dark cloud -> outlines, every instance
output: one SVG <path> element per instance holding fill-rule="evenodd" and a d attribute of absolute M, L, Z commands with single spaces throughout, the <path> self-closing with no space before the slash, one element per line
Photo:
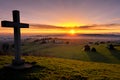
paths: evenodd
<path fill-rule="evenodd" d="M 75 29 L 79 29 L 88 30 L 88 29 L 93 30 L 114 30 L 112 29 L 116 30 L 115 27 L 115 26 L 120 27 L 120 24 L 94 24 L 92 25 L 87 25 L 83 26 L 71 27 L 71 28 Z M 30 28 L 39 29 L 59 29 L 63 30 L 66 29 L 70 29 L 70 27 L 65 27 L 57 26 L 50 25 L 36 24 L 30 24 Z"/>
<path fill-rule="evenodd" d="M 115 23 L 113 24 L 105 24 L 95 25 L 98 26 L 107 26 L 111 27 L 116 26 L 120 26 L 120 24 Z"/>
<path fill-rule="evenodd" d="M 40 28 L 45 29 L 43 28 L 48 29 L 63 29 L 64 27 L 55 26 L 51 25 L 47 25 L 39 24 L 30 24 L 30 28 Z"/>
<path fill-rule="evenodd" d="M 88 29 L 101 28 L 112 28 L 113 27 L 114 28 L 116 26 L 120 27 L 120 24 L 115 24 L 117 23 L 113 24 L 96 24 L 83 26 L 79 26 L 78 28 L 83 29 Z"/>
<path fill-rule="evenodd" d="M 87 25 L 85 26 L 80 26 L 75 28 L 79 28 L 82 29 L 86 29 L 91 28 L 96 26 L 91 26 Z"/>

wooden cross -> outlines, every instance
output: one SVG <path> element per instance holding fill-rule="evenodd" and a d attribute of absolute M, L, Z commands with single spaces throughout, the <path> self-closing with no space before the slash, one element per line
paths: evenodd
<path fill-rule="evenodd" d="M 9 21 L 1 21 L 2 28 L 3 27 L 13 27 L 14 29 L 14 38 L 15 52 L 15 59 L 13 60 L 13 64 L 23 64 L 24 62 L 24 60 L 22 60 L 20 54 L 21 56 L 21 47 L 20 49 L 21 43 L 21 39 L 20 28 L 29 28 L 29 24 L 21 23 L 20 22 L 20 18 L 19 11 L 18 10 L 14 10 L 13 13 L 13 22 Z"/>

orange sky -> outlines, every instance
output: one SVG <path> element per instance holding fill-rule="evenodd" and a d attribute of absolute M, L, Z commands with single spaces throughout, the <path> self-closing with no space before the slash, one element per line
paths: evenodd
<path fill-rule="evenodd" d="M 15 1 L 5 0 L 1 0 L 0 3 L 0 21 L 5 20 L 12 21 L 12 10 L 19 10 L 20 12 L 20 16 L 21 22 L 27 23 L 30 24 L 30 28 L 26 29 L 21 29 L 21 32 L 24 33 L 49 33 L 47 34 L 54 33 L 52 34 L 63 33 L 67 34 L 70 33 L 93 34 L 100 33 L 104 34 L 105 33 L 120 33 L 120 4 L 120 0 L 35 0 L 37 1 L 31 0 L 21 0 Z M 13 33 L 13 29 L 1 28 L 0 26 L 0 34 L 5 33 Z M 41 26 L 40 24 L 45 24 Z M 47 26 L 49 25 L 54 25 L 52 26 Z"/>
<path fill-rule="evenodd" d="M 74 27 L 66 26 L 62 27 L 46 25 L 40 25 L 36 24 L 34 25 L 30 25 L 30 28 L 27 28 L 21 29 L 22 34 L 23 33 L 27 33 L 36 34 L 34 33 L 41 34 L 46 34 L 44 33 L 51 34 L 57 34 L 62 33 L 66 34 L 73 33 L 88 34 L 99 33 L 112 33 L 110 32 L 115 33 L 119 33 L 120 31 L 120 29 L 118 25 L 112 25 L 112 27 L 109 25 L 105 25 L 107 26 L 103 25 L 89 26 L 78 26 Z M 0 31 L 1 35 L 3 33 L 13 33 L 13 29 L 11 28 L 1 28 L 0 26 Z"/>
<path fill-rule="evenodd" d="M 24 33 L 37 33 L 41 34 L 42 33 L 55 34 L 59 33 L 63 33 L 67 34 L 71 32 L 72 34 L 71 30 L 75 33 L 87 34 L 104 33 L 120 33 L 120 0 L 36 0 L 38 1 L 30 0 L 17 0 L 13 1 L 9 0 L 3 0 L 1 1 L 0 2 L 0 21 L 5 20 L 13 21 L 12 20 L 12 10 L 18 10 L 20 11 L 20 15 L 21 21 L 22 22 L 30 24 L 30 28 L 26 29 L 21 29 L 21 32 Z M 13 29 L 1 28 L 0 26 L 0 34 L 5 33 L 13 33 Z M 45 24 L 41 26 L 40 24 Z M 26 5 L 23 5 L 24 4 Z M 50 26 L 51 25 L 53 26 Z"/>

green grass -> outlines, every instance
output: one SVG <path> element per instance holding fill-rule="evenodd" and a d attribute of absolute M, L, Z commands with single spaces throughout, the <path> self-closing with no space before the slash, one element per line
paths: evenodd
<path fill-rule="evenodd" d="M 77 60 L 64 59 L 58 58 L 39 57 L 35 57 L 31 56 L 23 57 L 27 62 L 37 62 L 36 66 L 30 69 L 22 70 L 15 70 L 7 69 L 3 68 L 3 66 L 9 63 L 11 63 L 11 61 L 13 57 L 11 56 L 0 56 L 0 80 L 79 80 L 81 79 L 86 80 L 84 79 L 91 80 L 120 80 L 120 65 L 118 64 L 111 64 L 101 63 L 89 62 Z"/>
<path fill-rule="evenodd" d="M 116 50 L 109 50 L 107 47 L 107 43 L 98 45 L 91 44 L 90 46 L 96 48 L 97 52 L 85 52 L 83 48 L 85 44 L 89 43 L 83 40 L 83 42 L 79 42 L 79 39 L 77 43 L 77 41 L 73 41 L 73 43 L 69 44 L 56 44 L 50 43 L 46 44 L 42 44 L 31 42 L 25 43 L 22 47 L 22 52 L 23 54 L 27 54 L 30 56 L 24 57 L 23 57 L 26 61 L 31 62 L 37 62 L 37 63 L 33 68 L 25 70 L 21 70 L 19 71 L 3 68 L 4 65 L 11 63 L 11 60 L 14 58 L 11 56 L 0 56 L 0 80 L 86 80 L 84 79 L 93 80 L 120 80 L 120 46 L 116 46 L 115 49 Z M 11 52 L 12 54 L 14 53 L 12 52 Z"/>
<path fill-rule="evenodd" d="M 116 47 L 116 50 L 112 51 L 114 50 L 110 50 L 107 48 L 107 44 L 93 45 L 95 44 L 90 45 L 91 47 L 95 47 L 97 51 L 98 52 L 86 52 L 83 50 L 84 46 L 84 44 L 79 45 L 78 43 L 77 45 L 71 44 L 67 44 L 69 45 L 65 44 L 61 45 L 49 44 L 41 44 L 43 45 L 37 44 L 33 44 L 33 43 L 31 44 L 26 44 L 25 47 L 24 45 L 22 49 L 23 53 L 31 55 L 43 56 L 52 57 L 64 58 L 71 59 L 86 61 L 100 62 L 109 63 L 120 64 L 120 46 Z"/>

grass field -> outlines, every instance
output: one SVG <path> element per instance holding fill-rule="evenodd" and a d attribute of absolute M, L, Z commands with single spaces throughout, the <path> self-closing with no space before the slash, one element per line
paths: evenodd
<path fill-rule="evenodd" d="M 59 44 L 53 43 L 40 44 L 40 42 L 39 41 L 35 42 L 31 41 L 26 41 L 22 43 L 22 55 L 24 55 L 23 58 L 28 62 L 37 62 L 37 63 L 33 68 L 25 70 L 13 70 L 4 68 L 3 66 L 7 64 L 11 63 L 11 62 L 13 58 L 11 55 L 7 56 L 3 55 L 0 56 L 0 80 L 120 80 L 120 46 L 116 46 L 115 45 L 115 50 L 109 50 L 107 47 L 109 43 L 105 42 L 104 44 L 100 44 L 98 45 L 94 44 L 95 42 L 99 42 L 96 40 L 61 40 L 64 42 Z M 93 52 L 89 51 L 88 52 L 84 51 L 84 45 L 85 45 L 88 44 L 90 45 L 91 48 L 94 47 L 96 48 L 97 52 Z M 11 51 L 4 54 L 13 54 L 13 50 L 9 50 Z M 118 42 L 111 42 L 112 44 L 116 44 L 119 45 L 119 43 Z M 88 43 L 91 41 L 93 41 L 93 45 Z M 71 43 L 67 44 L 66 45 L 66 41 L 68 41 Z"/>
<path fill-rule="evenodd" d="M 95 47 L 97 51 L 98 52 L 88 52 L 84 51 L 84 45 L 89 43 L 87 42 L 91 40 L 86 41 L 84 40 L 74 40 L 69 44 L 54 44 L 50 43 L 46 44 L 32 43 L 26 43 L 22 48 L 22 53 L 25 54 L 39 56 L 49 57 L 53 57 L 72 59 L 86 61 L 100 62 L 109 63 L 119 64 L 120 62 L 120 46 L 115 47 L 116 50 L 109 50 L 107 47 L 108 43 L 96 45 L 94 44 L 90 44 L 91 49 L 93 47 Z"/>
<path fill-rule="evenodd" d="M 88 62 L 76 60 L 65 59 L 57 58 L 39 57 L 35 57 L 31 56 L 23 57 L 26 61 L 31 62 L 37 62 L 35 66 L 33 68 L 24 70 L 15 70 L 7 69 L 3 68 L 3 65 L 10 63 L 13 57 L 11 56 L 0 56 L 0 80 L 120 80 L 120 65 L 116 64 L 97 63 L 93 62 Z"/>

